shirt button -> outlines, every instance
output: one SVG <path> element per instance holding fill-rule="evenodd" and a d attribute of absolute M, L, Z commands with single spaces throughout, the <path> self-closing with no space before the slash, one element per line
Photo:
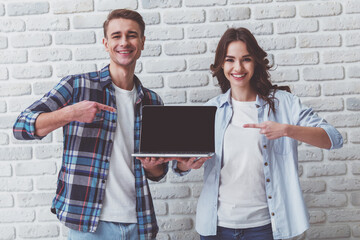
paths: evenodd
<path fill-rule="evenodd" d="M 266 149 L 267 147 L 267 145 L 263 145 L 263 148 Z"/>
<path fill-rule="evenodd" d="M 113 119 L 112 122 L 113 123 L 117 122 Z"/>
<path fill-rule="evenodd" d="M 268 166 L 268 163 L 266 162 L 263 164 L 266 166 Z"/>
<path fill-rule="evenodd" d="M 266 179 L 266 182 L 270 182 L 270 179 Z"/>
<path fill-rule="evenodd" d="M 102 183 L 105 183 L 107 181 L 103 180 L 102 179 Z"/>
<path fill-rule="evenodd" d="M 275 216 L 275 213 L 273 212 L 270 214 L 273 216 Z"/>
<path fill-rule="evenodd" d="M 102 200 L 99 200 L 100 205 L 102 202 Z"/>
<path fill-rule="evenodd" d="M 268 199 L 272 199 L 272 196 L 270 195 L 269 194 Z"/>

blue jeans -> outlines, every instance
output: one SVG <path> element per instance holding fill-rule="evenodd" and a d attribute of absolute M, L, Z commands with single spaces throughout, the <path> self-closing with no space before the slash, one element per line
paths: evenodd
<path fill-rule="evenodd" d="M 77 231 L 78 230 L 69 229 L 68 240 L 139 240 L 138 231 L 138 227 L 136 223 L 119 223 L 100 221 L 96 231 L 94 233 Z"/>
<path fill-rule="evenodd" d="M 217 235 L 215 236 L 201 236 L 201 240 L 274 240 L 273 237 L 272 231 L 271 224 L 266 225 L 258 227 L 243 229 L 236 229 L 226 228 L 218 226 L 217 229 Z"/>

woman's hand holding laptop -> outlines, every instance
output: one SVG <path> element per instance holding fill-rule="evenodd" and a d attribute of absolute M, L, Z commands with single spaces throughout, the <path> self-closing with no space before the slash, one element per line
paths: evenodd
<path fill-rule="evenodd" d="M 191 169 L 199 169 L 203 165 L 206 160 L 213 158 L 211 157 L 200 157 L 202 158 L 196 157 L 193 157 L 189 158 L 181 158 L 173 159 L 178 161 L 177 168 L 181 171 L 187 171 Z"/>

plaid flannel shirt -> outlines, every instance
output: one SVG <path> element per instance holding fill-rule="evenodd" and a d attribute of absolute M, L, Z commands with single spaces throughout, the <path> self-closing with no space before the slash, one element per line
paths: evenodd
<path fill-rule="evenodd" d="M 73 121 L 63 127 L 64 142 L 63 147 L 63 161 L 58 177 L 56 195 L 52 204 L 52 211 L 57 214 L 58 219 L 71 229 L 87 232 L 95 232 L 99 221 L 109 169 L 109 161 L 112 150 L 117 116 L 117 112 L 101 111 L 96 117 L 92 123 L 85 123 Z M 38 115 L 44 112 L 49 112 L 86 100 L 98 102 L 116 108 L 116 102 L 108 65 L 100 71 L 64 77 L 52 90 L 21 113 L 15 123 L 13 129 L 14 136 L 18 139 L 42 139 L 35 135 L 35 122 Z M 134 158 L 134 166 L 136 197 L 136 206 L 139 235 L 139 239 L 154 239 L 158 231 L 151 195 L 146 175 L 140 161 Z M 134 151 L 138 151 L 139 147 L 142 110 L 142 105 L 163 105 L 162 101 L 158 95 L 152 91 L 143 87 L 135 75 L 134 80 L 138 95 L 135 106 L 134 145 Z M 159 181 L 164 176 L 151 180 Z M 166 163 L 165 174 L 169 168 Z"/>

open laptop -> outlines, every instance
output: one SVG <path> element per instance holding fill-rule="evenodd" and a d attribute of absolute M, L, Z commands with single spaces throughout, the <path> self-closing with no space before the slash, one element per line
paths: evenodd
<path fill-rule="evenodd" d="M 214 106 L 158 106 L 144 105 L 142 111 L 142 120 L 139 152 L 132 154 L 132 156 L 139 157 L 205 157 L 212 156 L 215 150 L 214 137 L 214 131 L 215 115 L 217 108 Z"/>

